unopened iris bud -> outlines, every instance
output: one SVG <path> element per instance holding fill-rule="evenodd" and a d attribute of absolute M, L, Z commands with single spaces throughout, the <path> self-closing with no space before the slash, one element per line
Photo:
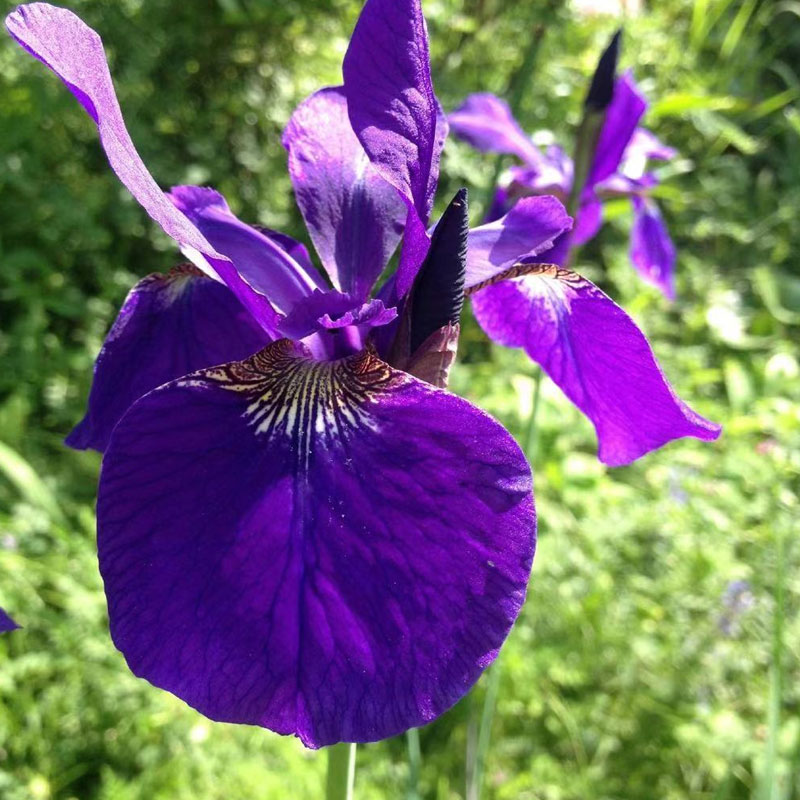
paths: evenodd
<path fill-rule="evenodd" d="M 444 213 L 434 232 L 428 254 L 421 268 L 414 287 L 411 303 L 410 332 L 410 351 L 412 356 L 431 334 L 448 325 L 455 325 L 459 322 L 464 300 L 468 235 L 469 231 L 467 188 L 462 188 L 457 193 Z"/>
<path fill-rule="evenodd" d="M 612 102 L 622 29 L 619 29 L 613 36 L 608 46 L 601 56 L 591 82 L 585 101 L 586 110 L 604 111 Z"/>

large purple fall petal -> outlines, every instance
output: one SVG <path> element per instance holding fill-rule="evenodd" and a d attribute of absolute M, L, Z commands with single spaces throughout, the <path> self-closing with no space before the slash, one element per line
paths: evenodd
<path fill-rule="evenodd" d="M 543 264 L 536 274 L 501 282 L 477 293 L 472 301 L 478 323 L 492 339 L 502 345 L 523 348 L 533 360 L 537 361 L 574 404 L 589 417 L 597 430 L 600 460 L 612 466 L 624 465 L 676 438 L 690 436 L 705 440 L 717 439 L 721 427 L 702 418 L 678 398 L 665 379 L 645 337 L 628 315 L 592 283 L 570 271 Z"/>
<path fill-rule="evenodd" d="M 675 300 L 675 270 L 676 252 L 660 211 L 655 202 L 648 198 L 634 195 L 632 199 L 634 214 L 633 226 L 631 232 L 630 258 L 635 268 L 643 280 L 655 286 L 670 300 Z"/>
<path fill-rule="evenodd" d="M 271 340 L 227 288 L 190 266 L 176 268 L 166 275 L 154 274 L 142 279 L 129 293 L 96 361 L 86 415 L 66 439 L 68 445 L 77 449 L 92 448 L 103 453 L 116 423 L 134 402 L 155 387 L 195 370 L 246 357 L 261 349 Z"/>
<path fill-rule="evenodd" d="M 10 632 L 21 627 L 0 607 L 0 633 Z"/>
<path fill-rule="evenodd" d="M 482 151 L 511 154 L 515 155 L 528 165 L 540 169 L 546 164 L 542 154 L 514 118 L 508 104 L 491 93 L 476 93 L 468 96 L 461 105 L 448 116 L 450 126 L 454 133 L 468 142 L 474 147 Z"/>
<path fill-rule="evenodd" d="M 367 352 L 338 362 L 311 362 L 285 339 L 245 361 L 196 373 L 158 389 L 136 403 L 116 428 L 102 467 L 98 506 L 98 544 L 113 637 L 134 673 L 174 693 L 212 719 L 261 725 L 317 747 L 340 741 L 375 741 L 431 720 L 461 698 L 496 655 L 523 602 L 533 552 L 535 519 L 529 467 L 517 445 L 500 425 L 469 403 L 392 369 Z"/>
<path fill-rule="evenodd" d="M 97 125 L 101 142 L 112 168 L 121 181 L 152 218 L 189 254 L 198 254 L 197 263 L 225 282 L 266 330 L 273 330 L 278 317 L 265 297 L 249 285 L 230 261 L 217 251 L 188 219 L 170 203 L 146 168 L 128 134 L 115 93 L 100 37 L 69 10 L 42 3 L 32 3 L 19 7 L 6 18 L 6 26 L 10 34 L 24 49 L 43 63 L 63 81 Z"/>
<path fill-rule="evenodd" d="M 557 237 L 571 228 L 572 222 L 563 205 L 553 196 L 521 198 L 506 215 L 497 220 L 470 230 L 468 241 L 467 268 L 465 285 L 467 289 L 484 282 L 508 269 L 523 258 L 532 258 L 550 249 Z"/>
<path fill-rule="evenodd" d="M 239 272 L 252 287 L 268 298 L 273 307 L 285 314 L 302 298 L 325 285 L 317 272 L 295 260 L 286 249 L 287 240 L 275 241 L 265 230 L 248 225 L 237 218 L 231 211 L 224 197 L 212 188 L 193 186 L 175 186 L 167 195 L 172 202 L 198 229 L 214 248 L 232 261 Z"/>
<path fill-rule="evenodd" d="M 627 71 L 615 81 L 613 99 L 606 111 L 606 115 L 599 137 L 591 170 L 587 180 L 587 186 L 592 187 L 617 171 L 625 151 L 633 137 L 639 122 L 647 107 L 647 103 L 635 84 L 631 72 Z"/>
<path fill-rule="evenodd" d="M 362 299 L 366 297 L 400 240 L 407 210 L 394 188 L 384 180 L 370 161 L 353 131 L 347 112 L 347 101 L 341 88 L 328 88 L 313 94 L 295 110 L 283 135 L 283 143 L 289 154 L 289 169 L 297 200 L 318 253 L 335 287 Z"/>

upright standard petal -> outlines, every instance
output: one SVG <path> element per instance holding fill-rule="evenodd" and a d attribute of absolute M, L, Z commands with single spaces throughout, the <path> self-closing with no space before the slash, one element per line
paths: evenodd
<path fill-rule="evenodd" d="M 542 168 L 546 166 L 545 158 L 514 118 L 508 104 L 491 93 L 476 93 L 468 96 L 460 106 L 447 117 L 454 133 L 481 151 L 511 154 L 515 155 L 528 165 L 537 168 Z"/>
<path fill-rule="evenodd" d="M 134 672 L 217 720 L 255 724 L 300 737 L 307 746 L 382 739 L 430 720 L 458 701 L 497 654 L 523 602 L 536 537 L 530 470 L 519 447 L 499 424 L 467 402 L 392 369 L 367 352 L 338 362 L 313 362 L 284 339 L 246 361 L 195 373 L 156 390 L 135 404 L 115 430 L 103 463 L 98 500 L 98 557 L 107 592 L 112 636 Z"/>
<path fill-rule="evenodd" d="M 125 126 L 99 35 L 68 10 L 43 3 L 33 3 L 19 7 L 6 18 L 6 27 L 13 38 L 27 51 L 47 66 L 63 81 L 97 125 L 101 142 L 112 168 L 121 181 L 152 218 L 189 254 L 198 254 L 197 262 L 211 274 L 225 282 L 265 329 L 273 330 L 278 316 L 265 297 L 248 284 L 229 260 L 215 250 L 195 226 L 169 202 L 148 171 L 136 150 Z"/>
<path fill-rule="evenodd" d="M 400 239 L 407 210 L 393 186 L 386 182 L 371 163 L 352 129 L 347 110 L 347 102 L 342 88 L 328 88 L 315 93 L 295 110 L 283 135 L 283 143 L 289 154 L 289 169 L 297 200 L 318 253 L 335 287 L 361 299 L 365 298 L 388 262 Z"/>
<path fill-rule="evenodd" d="M 129 293 L 96 361 L 86 416 L 66 439 L 66 444 L 77 449 L 91 448 L 103 452 L 117 422 L 134 402 L 152 389 L 195 370 L 247 357 L 264 347 L 270 340 L 229 290 L 190 265 L 174 268 L 167 275 L 153 274 L 140 281 Z"/>
<path fill-rule="evenodd" d="M 524 348 L 530 357 L 539 363 L 570 399 L 593 423 L 598 434 L 600 460 L 612 466 L 624 465 L 676 438 L 688 436 L 711 441 L 719 436 L 721 428 L 698 415 L 679 399 L 665 379 L 645 337 L 628 315 L 592 283 L 570 271 L 550 265 L 540 265 L 536 273 L 499 283 L 476 294 L 473 301 L 476 318 L 486 333 L 495 341 L 507 346 Z"/>
<path fill-rule="evenodd" d="M 438 177 L 440 152 L 447 132 L 447 121 L 435 96 L 431 79 L 427 32 L 419 0 L 367 0 L 354 31 L 343 65 L 344 86 L 351 123 L 370 160 L 388 182 L 398 190 L 408 206 L 404 240 L 398 270 L 396 288 L 401 298 L 408 292 L 427 253 L 429 242 L 425 230 L 433 203 Z"/>
<path fill-rule="evenodd" d="M 439 106 L 433 91 L 426 26 L 419 0 L 367 0 L 354 30 L 343 64 L 344 85 L 352 127 L 372 162 L 385 178 L 413 204 L 423 222 L 427 221 L 433 198 L 429 178 L 434 171 L 438 174 L 437 125 Z"/>
<path fill-rule="evenodd" d="M 675 300 L 675 272 L 676 252 L 660 211 L 655 202 L 648 198 L 634 195 L 632 199 L 634 214 L 633 226 L 631 232 L 630 258 L 635 268 L 643 280 L 655 286 L 670 300 Z"/>
<path fill-rule="evenodd" d="M 21 627 L 0 607 L 0 633 L 10 632 Z"/>
<path fill-rule="evenodd" d="M 587 180 L 587 186 L 591 187 L 607 178 L 617 171 L 624 153 L 636 131 L 639 122 L 647 107 L 647 103 L 635 84 L 631 72 L 627 71 L 615 82 L 613 100 L 607 109 L 605 119 L 599 137 L 591 170 Z"/>
<path fill-rule="evenodd" d="M 539 255 L 550 249 L 558 237 L 572 227 L 572 221 L 561 202 L 550 196 L 521 198 L 505 216 L 469 231 L 466 282 L 466 288 L 472 288 L 479 284 L 489 282 L 524 258 L 528 259 Z"/>
<path fill-rule="evenodd" d="M 317 272 L 295 260 L 287 250 L 285 239 L 278 241 L 272 238 L 267 231 L 244 223 L 232 213 L 224 197 L 212 188 L 193 186 L 176 186 L 168 194 L 170 200 L 198 229 L 217 251 L 229 258 L 249 284 L 269 299 L 273 307 L 285 315 L 300 300 L 325 285 Z"/>

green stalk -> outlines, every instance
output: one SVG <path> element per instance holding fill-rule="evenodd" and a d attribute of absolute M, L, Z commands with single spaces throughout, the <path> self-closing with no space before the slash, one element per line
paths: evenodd
<path fill-rule="evenodd" d="M 784 537 L 782 526 L 778 524 L 776 532 L 776 550 L 775 605 L 773 621 L 772 663 L 770 669 L 770 694 L 768 714 L 768 732 L 763 779 L 759 795 L 762 800 L 780 800 L 781 792 L 777 774 L 778 750 L 778 742 L 780 731 L 781 706 L 783 686 L 783 679 L 785 588 Z"/>
<path fill-rule="evenodd" d="M 538 434 L 537 423 L 536 425 L 540 400 L 542 378 L 543 374 L 541 368 L 538 368 L 534 380 L 534 387 L 531 411 L 527 428 L 524 446 L 524 450 L 528 459 L 531 463 L 535 460 Z"/>
<path fill-rule="evenodd" d="M 419 732 L 419 728 L 412 728 L 407 731 L 406 735 L 408 751 L 409 773 L 408 791 L 407 794 L 408 800 L 419 800 L 420 796 L 419 791 L 419 777 L 421 761 L 421 752 Z"/>
<path fill-rule="evenodd" d="M 326 800 L 352 800 L 355 772 L 356 750 L 356 744 L 340 743 L 327 748 L 327 759 Z"/>

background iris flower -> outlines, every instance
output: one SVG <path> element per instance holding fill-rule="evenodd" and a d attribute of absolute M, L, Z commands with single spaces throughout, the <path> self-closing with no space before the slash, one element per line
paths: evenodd
<path fill-rule="evenodd" d="M 579 246 L 594 237 L 602 225 L 603 200 L 616 197 L 630 197 L 633 210 L 630 247 L 631 262 L 642 278 L 658 288 L 671 300 L 675 297 L 675 249 L 659 209 L 649 192 L 659 183 L 656 173 L 648 170 L 648 161 L 671 159 L 676 153 L 638 123 L 648 107 L 629 70 L 616 80 L 597 144 L 593 161 L 577 204 L 575 225 L 570 237 L 571 246 Z M 452 131 L 481 151 L 516 155 L 524 164 L 510 167 L 495 195 L 489 218 L 501 216 L 521 197 L 544 194 L 557 196 L 566 201 L 572 191 L 574 170 L 573 160 L 559 145 L 552 145 L 542 152 L 515 120 L 507 103 L 490 93 L 477 93 L 467 97 L 461 106 L 448 116 Z"/>
<path fill-rule="evenodd" d="M 8 632 L 19 628 L 19 625 L 0 607 L 0 633 Z"/>
<path fill-rule="evenodd" d="M 344 87 L 320 90 L 297 108 L 283 134 L 296 197 L 330 284 L 315 270 L 304 246 L 286 237 L 236 219 L 219 192 L 185 185 L 163 194 L 141 161 L 126 131 L 99 37 L 72 13 L 40 2 L 21 7 L 6 20 L 11 36 L 61 78 L 96 123 L 108 160 L 119 178 L 194 264 L 146 278 L 132 289 L 98 359 L 87 417 L 70 436 L 70 444 L 104 450 L 98 502 L 98 545 L 113 638 L 135 673 L 174 693 L 212 719 L 256 724 L 299 736 L 307 746 L 381 739 L 434 718 L 462 696 L 496 655 L 522 604 L 534 550 L 535 522 L 530 468 L 509 433 L 473 405 L 413 376 L 420 357 L 452 347 L 463 290 L 473 295 L 479 321 L 495 340 L 528 349 L 597 425 L 602 460 L 621 464 L 680 435 L 715 438 L 719 429 L 688 410 L 667 385 L 640 330 L 590 282 L 536 259 L 556 260 L 553 248 L 572 223 L 555 197 L 523 198 L 502 218 L 467 232 L 464 196 L 459 194 L 430 237 L 428 226 L 447 126 L 431 84 L 426 28 L 418 1 L 368 0 L 344 60 Z M 402 237 L 398 269 L 375 295 L 372 290 Z M 437 320 L 436 304 L 444 298 L 449 313 Z"/>

